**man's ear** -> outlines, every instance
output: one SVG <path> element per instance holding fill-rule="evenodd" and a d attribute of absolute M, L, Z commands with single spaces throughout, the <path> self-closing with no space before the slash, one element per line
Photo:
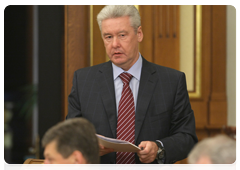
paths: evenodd
<path fill-rule="evenodd" d="M 141 26 L 139 26 L 137 30 L 138 43 L 139 41 L 140 43 L 143 39 L 143 34 Z"/>
<path fill-rule="evenodd" d="M 72 153 L 72 155 L 74 158 L 74 163 L 77 164 L 87 164 L 87 163 L 86 159 L 85 159 L 80 151 L 76 150 Z"/>

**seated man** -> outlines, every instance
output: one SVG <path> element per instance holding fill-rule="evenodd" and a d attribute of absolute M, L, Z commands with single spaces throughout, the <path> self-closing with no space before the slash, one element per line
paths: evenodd
<path fill-rule="evenodd" d="M 214 137 L 210 137 L 203 140 L 196 144 L 192 151 L 189 154 L 188 159 L 188 163 L 193 164 L 231 164 L 235 162 L 236 158 L 236 141 L 233 139 L 225 135 L 218 135 Z"/>
<path fill-rule="evenodd" d="M 45 147 L 44 154 L 45 159 L 44 163 L 47 164 L 98 164 L 100 160 L 99 155 L 99 149 L 98 140 L 95 134 L 95 129 L 93 125 L 87 120 L 83 118 L 73 118 L 75 119 L 70 119 L 59 123 L 48 130 L 45 134 L 42 140 L 42 146 Z"/>

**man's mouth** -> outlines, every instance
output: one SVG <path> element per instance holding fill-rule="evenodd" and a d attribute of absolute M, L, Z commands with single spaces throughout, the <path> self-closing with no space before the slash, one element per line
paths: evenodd
<path fill-rule="evenodd" d="M 114 52 L 114 54 L 123 54 L 120 52 Z"/>

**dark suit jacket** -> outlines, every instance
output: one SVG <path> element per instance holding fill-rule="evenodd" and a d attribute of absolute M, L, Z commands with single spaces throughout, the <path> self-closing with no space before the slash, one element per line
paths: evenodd
<path fill-rule="evenodd" d="M 143 63 L 137 101 L 135 121 L 135 144 L 138 145 L 143 141 L 152 141 L 161 140 L 164 146 L 166 152 L 165 163 L 173 163 L 179 160 L 186 158 L 193 146 L 198 141 L 195 132 L 195 121 L 194 114 L 191 107 L 186 86 L 185 74 L 176 70 L 151 63 L 147 61 L 143 58 Z M 114 84 L 113 78 L 112 63 L 110 61 L 105 63 L 90 67 L 77 70 L 74 74 L 72 91 L 69 97 L 69 108 L 67 118 L 80 117 L 86 118 L 94 124 L 97 133 L 107 137 L 116 138 L 117 118 Z M 101 163 L 115 163 L 116 153 L 111 153 L 101 157 Z M 141 163 L 137 155 L 136 153 L 136 162 Z M 155 160 L 153 163 L 157 163 Z"/>

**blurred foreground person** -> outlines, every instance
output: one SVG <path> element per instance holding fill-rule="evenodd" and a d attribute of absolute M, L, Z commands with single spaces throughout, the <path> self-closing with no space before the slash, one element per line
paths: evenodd
<path fill-rule="evenodd" d="M 214 137 L 210 137 L 203 140 L 196 144 L 192 151 L 190 153 L 188 157 L 188 163 L 193 164 L 231 164 L 235 162 L 236 158 L 236 141 L 233 139 L 225 135 L 218 135 Z"/>
<path fill-rule="evenodd" d="M 100 159 L 99 156 L 99 149 L 98 140 L 95 134 L 95 129 L 93 125 L 87 120 L 83 118 L 76 118 L 70 119 L 59 123 L 48 130 L 45 134 L 42 140 L 42 146 L 45 148 L 44 153 L 45 160 L 44 163 L 47 164 L 98 164 Z"/>

